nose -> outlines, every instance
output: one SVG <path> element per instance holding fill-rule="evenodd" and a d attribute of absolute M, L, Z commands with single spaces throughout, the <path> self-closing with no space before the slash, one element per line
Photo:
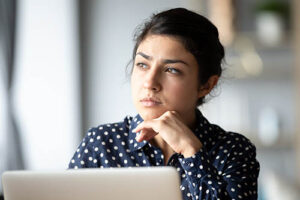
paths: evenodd
<path fill-rule="evenodd" d="M 149 70 L 146 75 L 143 86 L 144 86 L 144 88 L 152 91 L 157 92 L 161 90 L 161 86 L 160 81 L 159 74 L 158 70 Z"/>

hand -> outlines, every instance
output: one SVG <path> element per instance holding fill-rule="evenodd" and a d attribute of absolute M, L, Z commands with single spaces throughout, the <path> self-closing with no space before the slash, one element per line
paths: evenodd
<path fill-rule="evenodd" d="M 139 142 L 145 140 L 150 141 L 155 135 L 159 134 L 172 149 L 176 152 L 183 155 L 185 157 L 190 157 L 196 153 L 202 148 L 202 144 L 198 138 L 194 134 L 182 121 L 179 115 L 176 111 L 167 111 L 162 115 L 158 118 L 144 121 L 137 126 L 132 132 L 140 132 L 140 136 L 139 134 L 135 139 Z"/>

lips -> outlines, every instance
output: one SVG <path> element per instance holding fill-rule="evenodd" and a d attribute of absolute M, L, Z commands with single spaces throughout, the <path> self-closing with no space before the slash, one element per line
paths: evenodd
<path fill-rule="evenodd" d="M 142 104 L 143 105 L 146 107 L 151 107 L 160 105 L 161 103 L 159 99 L 151 97 L 146 97 L 148 98 L 144 98 L 141 100 L 140 101 Z"/>

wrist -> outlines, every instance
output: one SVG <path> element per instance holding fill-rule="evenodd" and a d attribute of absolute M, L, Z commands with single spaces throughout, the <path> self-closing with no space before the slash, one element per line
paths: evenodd
<path fill-rule="evenodd" d="M 187 158 L 192 156 L 196 154 L 201 149 L 203 145 L 202 144 L 198 139 L 197 141 L 195 141 L 191 144 L 185 145 L 185 147 L 181 154 L 185 157 L 183 158 Z"/>

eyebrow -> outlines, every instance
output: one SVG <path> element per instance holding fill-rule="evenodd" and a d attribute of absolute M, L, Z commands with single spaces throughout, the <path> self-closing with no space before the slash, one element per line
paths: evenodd
<path fill-rule="evenodd" d="M 181 60 L 175 59 L 163 59 L 163 63 L 165 64 L 169 64 L 172 63 L 170 64 L 177 63 L 182 63 L 188 66 L 189 66 L 187 63 Z M 146 55 L 146 54 L 142 52 L 139 52 L 135 55 L 139 55 L 143 57 L 148 60 L 152 60 L 153 58 L 152 56 Z"/>

